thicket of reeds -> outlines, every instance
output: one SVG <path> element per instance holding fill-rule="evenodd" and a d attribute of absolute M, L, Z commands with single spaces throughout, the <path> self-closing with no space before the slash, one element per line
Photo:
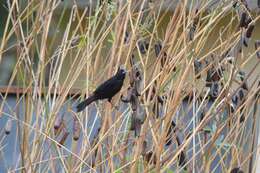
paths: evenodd
<path fill-rule="evenodd" d="M 11 125 L 16 125 L 19 153 L 14 164 L 7 169 L 11 172 L 162 172 L 227 172 L 237 168 L 249 173 L 256 171 L 257 137 L 259 122 L 259 110 L 257 116 L 257 105 L 259 105 L 259 82 L 260 42 L 252 36 L 259 21 L 259 15 L 249 9 L 245 1 L 235 1 L 225 0 L 218 3 L 211 1 L 180 1 L 172 8 L 173 2 L 155 1 L 98 1 L 89 6 L 78 6 L 77 1 L 43 0 L 8 0 L 0 4 L 5 6 L 8 16 L 6 20 L 1 22 L 5 29 L 2 35 L 0 47 L 0 62 L 11 50 L 15 54 L 17 61 L 9 81 L 6 92 L 1 94 L 1 117 L 8 117 L 6 124 L 2 129 L 1 138 L 15 131 L 10 131 Z M 122 90 L 113 99 L 111 104 L 105 100 L 94 103 L 81 113 L 76 113 L 74 107 L 94 90 L 99 84 L 113 75 L 122 64 L 128 71 Z M 17 95 L 15 107 L 8 105 L 8 92 L 14 84 L 24 89 Z M 95 127 L 88 123 L 92 116 L 101 118 L 101 127 Z M 231 21 L 220 27 L 221 21 L 228 17 Z M 94 138 L 90 138 L 93 129 L 98 129 Z M 23 109 L 22 113 L 17 110 L 18 105 L 22 105 Z M 3 112 L 5 105 L 11 113 Z M 65 117 L 60 111 L 65 107 Z M 249 49 L 253 44 L 255 49 Z M 3 154 L 0 159 L 6 159 Z M 96 109 L 95 113 L 89 109 Z"/>

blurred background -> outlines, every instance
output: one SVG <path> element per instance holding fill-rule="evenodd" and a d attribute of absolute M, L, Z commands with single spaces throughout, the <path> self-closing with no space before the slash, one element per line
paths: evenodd
<path fill-rule="evenodd" d="M 80 95 L 83 90 L 85 93 L 87 86 L 92 91 L 95 85 L 106 78 L 108 74 L 108 67 L 106 66 L 110 61 L 109 57 L 114 54 L 115 49 L 117 50 L 114 45 L 116 33 L 111 32 L 104 38 L 100 35 L 104 30 L 102 23 L 111 22 L 116 15 L 111 12 L 110 17 L 103 14 L 96 14 L 95 11 L 103 1 L 71 0 L 64 0 L 59 2 L 53 12 L 46 40 L 46 51 L 44 51 L 44 73 L 40 74 L 42 86 L 49 88 L 52 80 L 51 76 L 55 60 L 56 52 L 63 48 L 60 44 L 63 40 L 67 32 L 71 34 L 76 27 L 79 20 L 79 16 L 86 10 L 89 14 L 82 22 L 80 30 L 72 40 L 72 45 L 77 44 L 81 48 L 85 48 L 90 52 L 96 44 L 94 38 L 103 38 L 104 40 L 97 51 L 92 54 L 90 62 L 85 64 L 77 78 L 67 73 L 75 66 L 74 61 L 78 52 L 73 50 L 68 53 L 61 63 L 60 73 L 57 78 L 55 85 L 65 90 L 63 85 L 68 81 L 75 80 L 67 93 L 72 95 L 75 94 Z M 5 135 L 5 128 L 9 118 L 15 111 L 22 112 L 17 119 L 23 120 L 36 129 L 30 129 L 30 136 L 26 136 L 30 141 L 34 141 L 37 129 L 44 129 L 42 123 L 48 124 L 50 118 L 53 122 L 53 112 L 55 100 L 55 91 L 51 92 L 52 95 L 48 99 L 49 102 L 39 102 L 47 107 L 46 111 L 38 112 L 34 109 L 26 109 L 28 105 L 35 103 L 33 99 L 26 100 L 25 93 L 30 93 L 28 97 L 36 98 L 32 90 L 26 90 L 29 84 L 25 77 L 32 75 L 28 73 L 28 68 L 36 73 L 41 66 L 39 65 L 41 52 L 41 45 L 33 45 L 33 50 L 29 53 L 31 61 L 18 66 L 18 57 L 21 53 L 17 47 L 23 46 L 23 42 L 17 38 L 15 34 L 11 35 L 7 43 L 3 43 L 3 38 L 10 7 L 6 0 L 0 0 L 0 43 L 6 46 L 3 53 L 1 51 L 0 76 L 1 112 L 5 114 L 0 119 L 1 132 L 0 137 L 0 172 L 5 172 L 19 168 L 20 162 L 24 156 L 19 153 L 24 149 L 22 144 L 25 133 L 22 133 L 22 126 L 14 123 L 11 129 L 12 133 L 8 136 Z M 224 38 L 229 36 L 229 32 L 223 29 L 228 25 L 232 25 L 231 28 L 237 28 L 239 21 L 235 12 L 228 12 L 218 20 L 212 29 L 198 54 L 201 58 L 217 45 L 221 43 L 220 36 Z M 158 0 L 150 1 L 146 0 L 143 8 L 154 8 L 154 12 L 159 14 L 159 23 L 156 28 L 157 30 L 156 39 L 160 40 L 164 40 L 168 25 L 173 16 L 179 1 L 165 0 L 163 4 Z M 255 40 L 260 40 L 260 23 L 257 19 L 253 34 L 247 47 L 243 48 L 242 57 L 247 57 L 248 59 L 239 59 L 238 64 L 240 64 L 239 68 L 248 74 L 258 61 L 255 54 Z M 73 130 L 73 114 L 68 110 L 72 110 L 77 99 L 65 96 L 56 114 L 65 114 L 65 121 L 70 123 L 66 129 Z M 101 120 L 96 120 L 98 113 L 96 106 L 91 106 L 89 112 L 94 115 L 87 119 L 81 117 L 86 122 L 85 126 L 89 127 L 93 126 L 90 131 L 86 130 L 89 140 L 88 142 L 92 141 L 98 130 Z M 61 152 L 53 149 L 53 154 L 44 155 L 50 149 L 53 144 L 44 140 L 49 137 L 45 133 L 43 139 L 38 139 L 44 141 L 40 146 L 44 148 L 43 152 L 39 154 L 45 156 L 40 158 L 44 159 L 59 157 L 69 158 L 70 151 L 65 149 Z M 89 21 L 93 16 L 103 18 L 100 22 L 94 25 L 96 31 L 92 38 L 85 38 L 82 33 L 87 27 Z M 37 25 L 34 20 L 38 14 L 33 11 L 29 20 L 21 24 L 25 34 L 30 39 L 29 35 L 32 25 Z M 248 8 L 253 17 L 259 17 L 260 8 L 258 6 L 258 0 L 247 0 Z M 66 144 L 67 148 L 76 153 L 80 151 L 75 145 L 80 146 L 84 141 L 84 135 L 80 136 L 79 144 L 74 144 L 71 138 Z M 212 0 L 209 4 L 203 17 L 214 11 L 217 6 L 222 3 L 217 0 Z M 254 150 L 258 148 L 260 141 L 259 125 L 260 121 L 258 116 L 255 128 L 256 128 L 253 138 L 257 141 Z M 220 162 L 221 158 L 218 157 L 210 167 L 216 172 L 220 172 L 228 169 L 222 169 Z M 17 3 L 21 9 L 26 7 L 31 8 L 39 8 L 27 4 L 39 3 L 36 1 L 22 0 Z M 256 173 L 260 171 L 260 161 L 259 152 L 254 152 L 253 159 Z M 251 116 L 248 121 L 243 135 L 251 135 L 251 128 L 254 121 Z M 186 110 L 187 117 L 184 119 L 188 125 L 189 121 L 193 116 L 192 108 Z M 109 14 L 109 10 L 116 3 L 112 0 L 111 4 L 108 2 L 105 10 Z M 72 168 L 64 163 L 62 163 L 54 169 L 58 172 L 65 166 Z M 248 148 L 244 158 L 238 158 L 242 163 L 243 159 L 251 156 L 249 153 L 252 148 Z M 250 170 L 251 160 L 247 159 L 244 170 Z M 257 69 L 253 71 L 253 76 L 259 76 L 260 66 L 257 66 Z M 94 61 L 95 56 L 103 57 L 102 63 Z M 43 33 L 39 33 L 40 36 L 31 36 L 40 42 Z M 71 28 L 67 29 L 67 25 L 71 19 L 71 17 L 76 19 L 72 20 Z M 145 57 L 138 52 L 134 55 L 140 59 Z M 249 86 L 254 82 L 255 78 L 248 78 Z M 248 147 L 251 141 L 245 141 L 242 147 Z M 76 16 L 71 16 L 72 10 L 77 10 Z M 151 32 L 152 28 L 146 27 L 144 32 Z M 200 88 L 204 83 L 197 82 L 196 87 Z M 39 169 L 43 172 L 46 170 L 51 171 L 43 166 Z M 141 1 L 136 0 L 134 4 L 138 7 Z M 94 71 L 88 72 L 90 66 L 93 66 Z M 47 91 L 43 90 L 41 94 L 47 96 Z M 30 114 L 30 118 L 26 120 L 26 114 Z M 193 0 L 187 1 L 187 3 L 194 4 Z M 52 126 L 47 125 L 46 129 L 52 129 Z M 123 105 L 121 109 L 125 110 L 127 106 Z M 82 56 L 89 54 L 82 51 Z M 192 150 L 187 154 L 192 157 Z M 30 144 L 36 146 L 37 141 Z M 15 76 L 12 75 L 15 70 L 17 72 Z M 115 65 L 114 68 L 111 73 L 117 69 Z M 228 158 L 235 157 L 231 154 Z M 191 7 L 187 5 L 187 11 Z M 185 110 L 189 106 L 183 106 Z M 127 125 L 127 121 L 121 124 Z M 54 59 L 53 64 L 49 63 Z M 93 44 L 88 44 L 93 40 Z M 188 148 L 193 148 L 191 144 Z M 150 13 L 145 15 L 149 17 Z M 71 156 L 70 159 L 75 158 Z"/>

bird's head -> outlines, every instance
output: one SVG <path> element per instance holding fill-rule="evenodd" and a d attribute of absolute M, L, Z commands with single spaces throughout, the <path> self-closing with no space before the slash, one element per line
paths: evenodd
<path fill-rule="evenodd" d="M 118 69 L 117 74 L 116 74 L 120 79 L 124 79 L 127 72 L 125 68 L 124 66 L 123 68 L 122 64 Z"/>

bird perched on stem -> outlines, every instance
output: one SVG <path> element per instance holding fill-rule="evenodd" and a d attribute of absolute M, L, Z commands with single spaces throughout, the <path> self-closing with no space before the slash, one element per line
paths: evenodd
<path fill-rule="evenodd" d="M 125 77 L 126 71 L 125 69 L 120 67 L 115 75 L 103 83 L 99 86 L 97 88 L 89 97 L 77 105 L 76 110 L 78 112 L 80 112 L 84 110 L 88 105 L 97 100 L 108 99 L 109 102 L 111 102 L 113 96 L 117 94 L 121 89 L 122 88 Z"/>

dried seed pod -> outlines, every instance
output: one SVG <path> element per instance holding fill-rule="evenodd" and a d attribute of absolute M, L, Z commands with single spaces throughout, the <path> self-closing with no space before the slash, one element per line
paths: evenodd
<path fill-rule="evenodd" d="M 248 85 L 246 80 L 245 82 L 245 72 L 241 71 L 238 72 L 240 73 L 238 73 L 241 81 L 242 83 L 242 84 L 241 88 L 247 90 L 248 90 Z"/>
<path fill-rule="evenodd" d="M 133 87 L 135 82 L 135 78 L 134 75 L 133 70 L 129 73 L 130 85 L 132 87 Z"/>
<path fill-rule="evenodd" d="M 254 23 L 250 25 L 249 25 L 248 29 L 247 29 L 242 38 L 243 39 L 243 43 L 245 47 L 248 47 L 248 43 L 252 35 L 253 29 L 254 31 L 254 25 L 255 27 Z"/>
<path fill-rule="evenodd" d="M 238 2 L 237 1 L 233 2 L 233 6 L 232 4 L 233 8 L 236 8 L 238 4 Z"/>
<path fill-rule="evenodd" d="M 250 25 L 249 26 L 246 32 L 246 36 L 247 38 L 251 38 L 253 30 L 254 30 L 255 24 L 254 23 Z"/>
<path fill-rule="evenodd" d="M 191 137 L 192 136 L 192 132 L 190 132 L 186 135 L 185 139 L 187 139 Z M 179 143 L 177 139 L 178 147 L 180 144 L 180 140 Z"/>
<path fill-rule="evenodd" d="M 202 63 L 195 59 L 194 62 L 194 68 L 196 77 L 198 80 L 201 76 L 201 74 L 199 74 L 202 68 Z"/>
<path fill-rule="evenodd" d="M 132 95 L 133 91 L 133 87 L 129 87 L 127 91 L 127 95 L 125 96 L 121 95 L 121 101 L 125 103 L 129 103 L 131 100 Z"/>
<path fill-rule="evenodd" d="M 238 102 L 238 96 L 236 95 L 234 95 L 231 100 L 234 105 L 237 106 Z"/>
<path fill-rule="evenodd" d="M 251 17 L 248 16 L 247 20 L 246 21 L 246 27 L 248 27 L 248 26 L 252 21 Z"/>
<path fill-rule="evenodd" d="M 181 152 L 178 156 L 178 160 L 179 160 L 178 164 L 181 168 L 182 167 L 187 163 L 185 153 L 186 152 L 182 151 Z M 181 144 L 181 140 L 180 142 L 179 136 L 176 135 L 177 146 L 180 146 Z M 186 138 L 186 139 L 190 137 L 191 133 L 189 133 L 187 137 Z M 185 165 L 184 170 L 187 170 L 187 168 Z"/>
<path fill-rule="evenodd" d="M 141 132 L 141 128 L 142 124 L 139 119 L 135 119 L 137 120 L 135 124 L 135 130 L 134 130 L 136 138 L 137 137 L 139 137 Z"/>
<path fill-rule="evenodd" d="M 229 106 L 231 114 L 232 113 L 236 112 L 235 111 L 235 108 L 233 104 L 230 104 Z"/>
<path fill-rule="evenodd" d="M 131 103 L 132 109 L 133 111 L 137 111 L 137 110 L 140 105 L 139 98 L 138 100 L 137 94 L 136 96 L 133 92 L 131 99 Z"/>
<path fill-rule="evenodd" d="M 249 38 L 248 38 L 244 36 L 243 36 L 242 40 L 243 38 L 243 43 L 245 47 L 248 47 Z M 241 54 L 242 50 L 242 48 L 240 51 Z"/>
<path fill-rule="evenodd" d="M 12 126 L 12 119 L 9 118 L 6 123 L 5 128 L 5 134 L 8 135 L 10 134 Z"/>
<path fill-rule="evenodd" d="M 61 133 L 64 128 L 64 118 L 63 120 L 64 114 L 57 114 L 56 117 L 54 124 L 54 135 L 57 136 Z"/>
<path fill-rule="evenodd" d="M 236 58 L 232 56 L 228 56 L 226 57 L 229 64 L 234 64 L 235 59 Z"/>
<path fill-rule="evenodd" d="M 54 124 L 54 129 L 57 130 L 61 127 L 63 121 L 64 115 L 65 114 L 56 114 L 56 116 Z"/>
<path fill-rule="evenodd" d="M 186 157 L 184 152 L 182 150 L 179 156 L 178 155 L 179 162 L 180 163 L 178 163 L 180 167 L 183 167 L 185 165 L 186 165 Z M 185 171 L 187 169 L 186 166 L 185 166 L 184 169 Z"/>
<path fill-rule="evenodd" d="M 195 33 L 199 20 L 198 16 L 197 19 L 196 17 L 190 27 L 188 34 L 189 41 L 192 41 L 194 38 Z"/>
<path fill-rule="evenodd" d="M 133 75 L 134 81 L 133 85 L 134 87 L 134 92 L 136 93 L 134 93 L 136 96 L 140 96 L 141 94 L 142 89 L 142 85 L 143 79 L 141 71 L 138 67 L 135 67 L 133 71 Z"/>
<path fill-rule="evenodd" d="M 131 68 L 132 68 L 131 72 L 129 74 L 130 82 L 130 86 L 133 87 L 134 87 L 134 86 L 137 80 L 138 81 L 142 80 L 141 70 L 140 69 L 136 63 L 134 61 L 134 55 L 132 55 L 132 57 L 130 59 Z"/>
<path fill-rule="evenodd" d="M 158 59 L 160 54 L 160 52 L 161 54 L 162 46 L 160 42 L 159 42 L 157 43 L 156 43 L 154 47 L 155 51 L 155 54 Z M 167 59 L 167 55 L 165 51 L 164 51 L 162 56 L 160 57 L 161 59 L 161 68 L 163 68 L 165 63 Z"/>
<path fill-rule="evenodd" d="M 161 58 L 161 70 L 163 68 L 167 60 L 167 56 L 166 52 L 163 52 L 163 56 Z M 176 67 L 174 67 L 173 71 L 177 70 L 176 69 Z"/>
<path fill-rule="evenodd" d="M 154 45 L 155 53 L 156 57 L 158 57 L 161 51 L 162 47 L 161 43 L 159 42 Z"/>
<path fill-rule="evenodd" d="M 127 44 L 129 42 L 130 38 L 130 36 L 128 32 L 126 30 L 124 38 L 124 44 Z"/>
<path fill-rule="evenodd" d="M 196 16 L 193 20 L 189 28 L 188 35 L 189 40 L 192 41 L 194 39 L 194 35 L 200 19 L 198 15 L 197 15 L 199 11 L 199 8 L 198 10 L 199 7 L 196 7 L 195 14 L 194 15 Z"/>
<path fill-rule="evenodd" d="M 245 80 L 245 73 L 241 71 L 238 74 L 242 83 L 241 87 L 238 90 L 236 94 L 232 97 L 230 106 L 231 112 L 232 113 L 234 113 L 236 109 L 237 109 L 239 105 L 243 104 L 245 100 L 245 96 L 247 95 L 248 91 L 248 86 L 246 81 Z M 240 123 L 244 122 L 245 118 L 244 114 L 242 112 L 244 108 L 244 106 L 241 108 Z"/>
<path fill-rule="evenodd" d="M 248 26 L 252 21 L 251 17 L 246 13 L 248 12 L 243 11 L 241 14 L 240 18 L 239 27 L 242 28 L 247 28 Z"/>
<path fill-rule="evenodd" d="M 202 121 L 203 120 L 205 116 L 205 111 L 206 113 L 205 109 L 206 108 L 204 108 L 201 113 L 200 116 L 200 121 Z"/>
<path fill-rule="evenodd" d="M 149 42 L 148 44 L 145 40 L 141 40 L 137 42 L 138 46 L 138 48 L 141 54 L 145 54 L 149 47 Z"/>
<path fill-rule="evenodd" d="M 146 140 L 143 141 L 142 152 L 141 151 L 142 155 L 145 155 L 147 148 L 148 145 Z"/>
<path fill-rule="evenodd" d="M 233 168 L 230 173 L 245 173 L 238 167 L 234 168 Z"/>
<path fill-rule="evenodd" d="M 106 2 L 109 4 L 113 3 L 112 2 L 111 0 L 103 1 L 105 0 L 99 0 L 99 4 L 102 4 L 103 2 L 107 3 Z"/>
<path fill-rule="evenodd" d="M 155 98 L 153 97 L 156 97 L 156 93 L 157 81 L 155 81 L 154 84 L 149 87 L 149 90 L 148 88 L 144 94 L 144 95 L 147 100 L 150 93 L 150 97 L 149 101 L 151 101 Z"/>
<path fill-rule="evenodd" d="M 69 134 L 70 133 L 66 131 L 66 133 L 65 131 L 60 141 L 59 142 L 60 145 L 65 145 L 64 144 Z M 62 146 L 58 146 L 60 147 Z"/>
<path fill-rule="evenodd" d="M 134 76 L 135 80 L 139 80 L 139 77 L 141 77 L 141 74 L 139 70 L 137 69 L 139 68 L 135 68 L 134 72 Z"/>
<path fill-rule="evenodd" d="M 211 132 L 211 130 L 207 128 L 204 128 L 203 131 L 204 132 L 208 134 L 212 133 Z"/>
<path fill-rule="evenodd" d="M 169 146 L 172 142 L 173 133 L 177 132 L 176 131 L 176 123 L 172 120 L 171 124 L 168 130 L 166 138 L 166 144 L 164 145 Z"/>
<path fill-rule="evenodd" d="M 99 135 L 101 128 L 100 126 L 97 130 L 97 132 L 94 136 L 93 141 L 92 139 L 91 146 L 97 145 L 96 144 L 98 141 Z"/>
<path fill-rule="evenodd" d="M 257 50 L 256 53 L 257 58 L 260 59 L 260 40 L 256 40 L 255 45 L 255 49 Z"/>
<path fill-rule="evenodd" d="M 248 5 L 247 0 L 241 0 L 241 3 L 245 6 L 247 10 L 251 10 L 248 8 Z"/>
<path fill-rule="evenodd" d="M 65 126 L 64 121 L 62 121 L 60 128 L 56 130 L 55 128 L 54 130 L 54 134 L 55 136 L 59 136 L 62 131 L 64 130 Z"/>
<path fill-rule="evenodd" d="M 167 134 L 166 142 L 165 145 L 167 146 L 171 145 L 172 141 L 172 135 L 170 134 Z M 167 132 L 169 133 L 169 131 Z"/>
<path fill-rule="evenodd" d="M 76 46 L 80 43 L 81 39 L 82 38 L 78 35 L 76 35 L 73 39 L 72 37 L 71 45 L 72 47 Z"/>
<path fill-rule="evenodd" d="M 134 111 L 131 117 L 131 119 L 130 130 L 133 131 L 135 130 L 135 123 L 136 119 L 135 121 L 136 118 L 134 114 Z M 135 110 L 135 112 L 136 112 L 136 111 Z"/>
<path fill-rule="evenodd" d="M 207 72 L 207 76 L 206 81 L 209 82 L 217 82 L 222 78 L 224 69 L 221 67 L 222 68 L 213 69 L 209 69 Z"/>
<path fill-rule="evenodd" d="M 210 88 L 210 92 L 209 93 L 212 99 L 216 99 L 218 96 L 220 91 L 220 87 L 218 82 L 213 82 Z"/>
<path fill-rule="evenodd" d="M 225 54 L 221 56 L 224 58 L 226 58 L 229 63 L 232 64 L 234 63 L 235 57 L 237 57 L 242 51 L 243 40 L 244 36 L 242 36 L 242 37 L 233 47 L 228 49 Z"/>
<path fill-rule="evenodd" d="M 145 42 L 145 47 L 147 51 L 149 48 L 149 43 Z"/>
<path fill-rule="evenodd" d="M 211 77 L 212 75 L 212 71 L 210 68 L 207 72 L 206 83 L 206 87 L 211 87 L 212 82 L 213 82 Z"/>
<path fill-rule="evenodd" d="M 80 136 L 80 124 L 77 118 L 75 116 L 73 124 L 73 138 L 76 142 L 79 138 Z"/>
<path fill-rule="evenodd" d="M 241 88 L 238 92 L 239 100 L 243 101 L 241 100 L 243 100 L 245 95 L 242 89 Z"/>
<path fill-rule="evenodd" d="M 130 130 L 133 130 L 135 132 L 135 136 L 139 136 L 141 131 L 141 129 L 143 122 L 138 115 L 138 112 L 137 111 L 133 111 L 131 122 L 131 125 Z"/>
<path fill-rule="evenodd" d="M 188 35 L 189 41 L 192 41 L 194 39 L 194 35 L 196 30 L 196 26 L 192 25 L 189 30 Z"/>
<path fill-rule="evenodd" d="M 144 157 L 144 159 L 147 163 L 152 162 L 150 163 L 156 164 L 156 155 L 152 152 L 154 151 L 150 151 L 146 153 Z"/>
<path fill-rule="evenodd" d="M 141 94 L 143 87 L 142 88 L 143 84 L 143 83 L 142 79 L 138 81 L 136 81 L 135 86 L 135 91 L 137 96 L 141 96 Z"/>
<path fill-rule="evenodd" d="M 242 115 L 240 115 L 239 122 L 241 123 L 245 121 L 245 117 L 242 113 Z"/>
<path fill-rule="evenodd" d="M 242 27 L 247 28 L 247 16 L 248 16 L 246 12 L 242 12 L 240 19 L 239 27 L 242 28 Z"/>
<path fill-rule="evenodd" d="M 233 50 L 233 51 L 235 55 L 234 57 L 236 57 L 238 53 L 242 53 L 243 39 L 239 39 L 241 40 L 238 42 Z"/>

